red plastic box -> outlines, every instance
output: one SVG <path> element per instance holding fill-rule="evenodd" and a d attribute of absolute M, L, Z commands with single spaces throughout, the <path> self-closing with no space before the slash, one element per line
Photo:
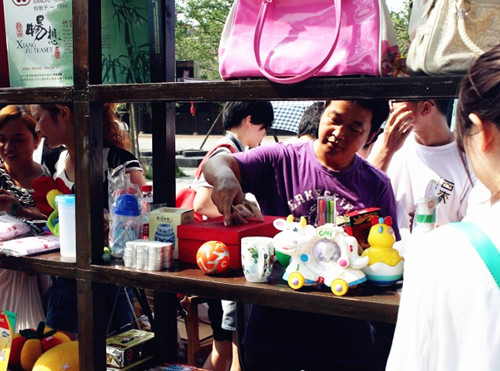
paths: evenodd
<path fill-rule="evenodd" d="M 199 247 L 204 243 L 208 241 L 215 240 L 222 242 L 228 247 L 230 255 L 230 267 L 234 269 L 241 269 L 241 252 L 240 241 L 242 237 L 253 236 L 258 236 L 273 237 L 279 232 L 273 225 L 273 221 L 278 218 L 286 218 L 273 216 L 264 216 L 265 221 L 252 221 L 246 224 L 231 226 L 224 226 L 223 221 L 223 217 L 215 218 L 203 221 L 180 225 L 177 228 L 177 235 L 179 243 L 178 260 L 182 262 L 196 264 L 196 254 Z"/>

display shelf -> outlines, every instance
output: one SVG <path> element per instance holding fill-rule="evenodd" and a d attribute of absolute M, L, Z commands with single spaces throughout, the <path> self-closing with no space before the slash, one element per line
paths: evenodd
<path fill-rule="evenodd" d="M 389 77 L 341 77 L 313 78 L 297 84 L 289 85 L 277 84 L 264 79 L 178 83 L 129 84 L 117 85 L 89 85 L 89 100 L 110 102 L 119 101 L 133 102 L 152 101 L 216 101 L 258 99 L 280 100 L 287 99 L 309 99 L 313 100 L 330 99 L 391 98 L 416 98 L 424 96 L 430 98 L 447 98 L 456 97 L 458 86 L 463 76 L 459 75 L 443 76 Z"/>
<path fill-rule="evenodd" d="M 26 257 L 16 257 L 0 254 L 0 268 L 48 274 L 53 275 L 57 275 L 68 278 L 77 278 L 76 264 L 62 261 L 59 252 L 52 252 L 54 253 L 49 253 Z"/>
<path fill-rule="evenodd" d="M 62 88 L 0 88 L 0 103 L 5 104 L 19 104 L 36 103 L 73 102 L 74 96 L 73 88 L 68 87 Z"/>
<path fill-rule="evenodd" d="M 171 271 L 154 272 L 140 271 L 120 266 L 92 266 L 92 276 L 94 280 L 102 282 L 111 282 L 128 286 L 135 286 L 174 293 L 184 293 L 215 298 L 288 309 L 393 323 L 396 321 L 400 295 L 399 293 L 400 285 L 387 288 L 378 288 L 365 284 L 349 290 L 344 297 L 335 296 L 328 288 L 324 287 L 319 291 L 312 288 L 304 288 L 297 291 L 290 288 L 281 278 L 282 270 L 275 266 L 270 283 L 257 283 L 247 282 L 241 271 L 233 271 L 229 276 L 207 276 L 197 267 L 193 265 L 179 264 Z"/>
<path fill-rule="evenodd" d="M 447 76 L 423 76 L 403 78 L 381 77 L 334 77 L 314 78 L 298 84 L 288 85 L 277 84 L 263 79 L 220 81 L 212 81 L 185 83 L 115 84 L 105 85 L 89 85 L 88 90 L 77 91 L 72 87 L 48 88 L 0 88 L 0 103 L 11 104 L 44 103 L 83 101 L 93 102 L 143 102 L 166 101 L 218 101 L 251 99 L 282 100 L 287 99 L 302 100 L 339 99 L 382 98 L 409 98 L 413 99 L 424 96 L 430 98 L 448 98 L 455 97 L 462 75 L 451 75 Z"/>
<path fill-rule="evenodd" d="M 80 370 L 105 370 L 105 327 L 101 313 L 102 299 L 102 282 L 155 289 L 155 332 L 157 361 L 175 361 L 177 333 L 175 293 L 181 292 L 286 308 L 395 323 L 400 293 L 396 290 L 378 290 L 362 285 L 341 297 L 336 297 L 330 292 L 305 290 L 295 291 L 282 282 L 274 281 L 275 285 L 247 283 L 241 274 L 227 277 L 206 277 L 197 267 L 180 265 L 175 272 L 142 272 L 118 266 L 100 265 L 103 245 L 102 186 L 102 128 L 100 102 L 151 102 L 152 106 L 155 203 L 175 204 L 175 108 L 173 103 L 177 101 L 218 101 L 256 99 L 277 100 L 291 99 L 302 100 L 380 98 L 455 98 L 462 76 L 421 76 L 408 78 L 380 77 L 349 77 L 315 78 L 294 85 L 281 85 L 261 79 L 183 83 L 167 82 L 175 79 L 174 23 L 175 19 L 175 0 L 159 0 L 157 9 L 158 32 L 165 44 L 152 56 L 152 75 L 154 83 L 139 84 L 101 85 L 100 0 L 73 0 L 74 58 L 74 86 L 55 88 L 0 88 L 0 104 L 47 103 L 74 103 L 76 155 L 80 160 L 76 167 L 77 201 L 77 263 L 61 262 L 58 253 L 19 258 L 0 256 L 0 268 L 31 271 L 77 279 L 78 294 Z"/>

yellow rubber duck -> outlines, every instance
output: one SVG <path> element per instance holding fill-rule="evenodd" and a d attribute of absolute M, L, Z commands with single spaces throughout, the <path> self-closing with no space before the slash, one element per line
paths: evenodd
<path fill-rule="evenodd" d="M 372 226 L 367 240 L 370 246 L 370 247 L 363 251 L 362 256 L 369 256 L 369 266 L 379 262 L 384 263 L 390 266 L 396 266 L 402 259 L 399 253 L 393 246 L 395 241 L 394 232 L 392 228 L 392 218 L 388 216 L 384 218 L 373 217 L 372 222 Z"/>

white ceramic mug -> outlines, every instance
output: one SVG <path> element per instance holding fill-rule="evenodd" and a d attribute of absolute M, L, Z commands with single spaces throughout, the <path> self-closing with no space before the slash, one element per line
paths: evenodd
<path fill-rule="evenodd" d="M 247 281 L 252 282 L 265 282 L 269 281 L 271 275 L 274 259 L 274 254 L 273 239 L 269 237 L 251 236 L 253 237 L 245 237 L 241 238 L 241 255 L 243 272 Z"/>

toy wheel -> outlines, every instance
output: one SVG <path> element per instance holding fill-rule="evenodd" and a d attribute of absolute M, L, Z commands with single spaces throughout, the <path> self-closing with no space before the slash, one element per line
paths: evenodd
<path fill-rule="evenodd" d="M 335 296 L 341 296 L 345 294 L 348 290 L 348 284 L 342 279 L 336 279 L 332 282 L 331 286 L 331 290 Z"/>
<path fill-rule="evenodd" d="M 296 290 L 299 289 L 304 286 L 305 282 L 305 280 L 302 274 L 297 272 L 293 272 L 289 277 L 288 279 L 288 283 L 291 288 Z"/>

